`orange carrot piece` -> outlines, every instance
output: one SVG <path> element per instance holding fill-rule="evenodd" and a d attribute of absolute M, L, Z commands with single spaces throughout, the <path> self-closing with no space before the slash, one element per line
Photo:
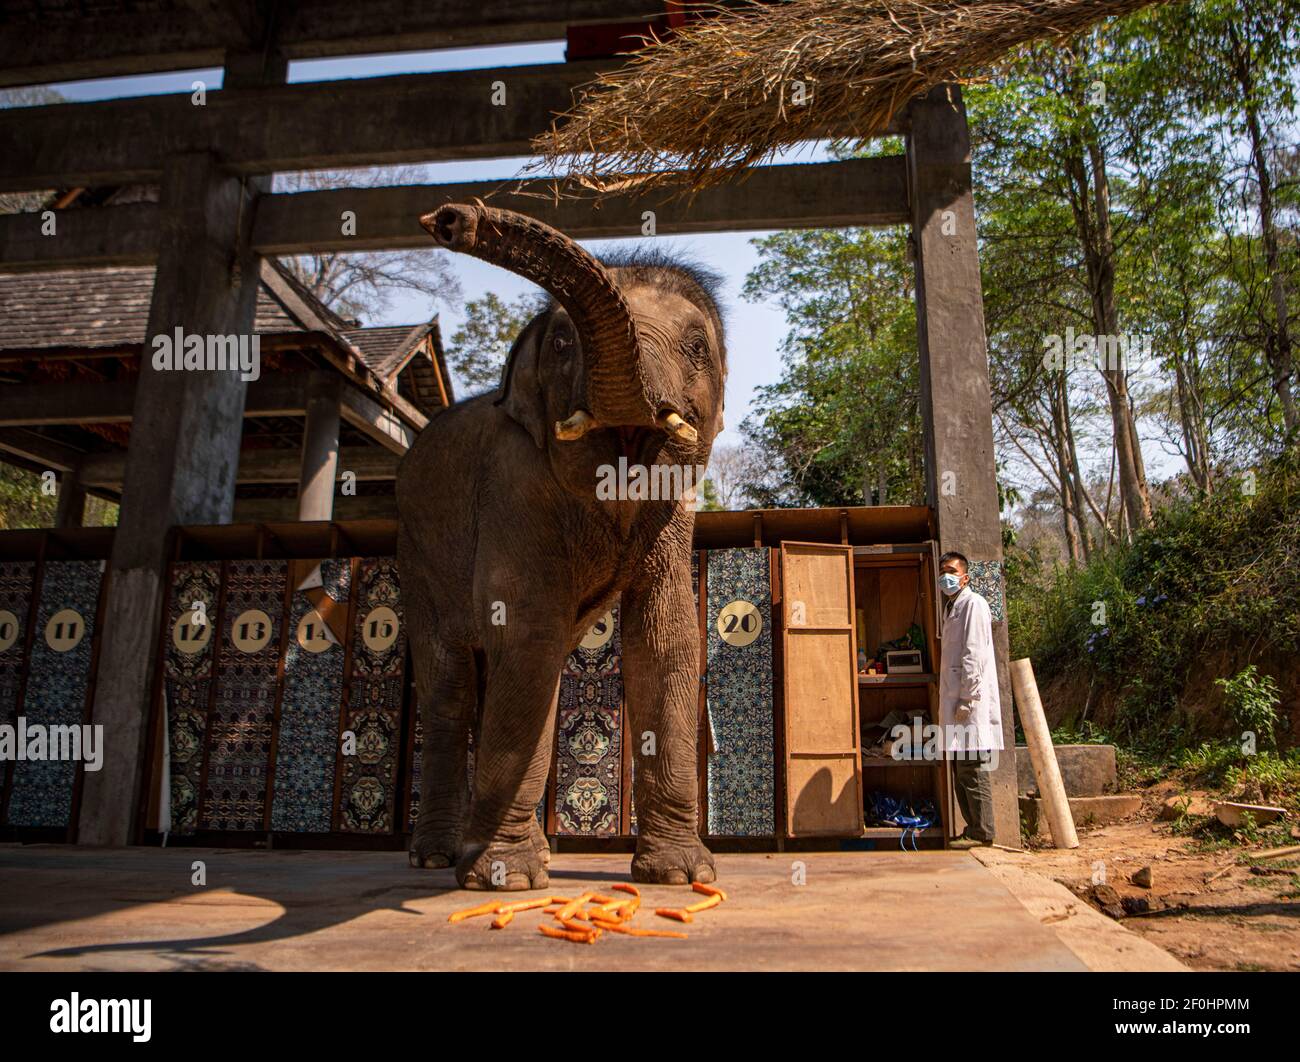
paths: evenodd
<path fill-rule="evenodd" d="M 516 913 L 534 909 L 544 907 L 552 902 L 552 898 L 544 897 L 530 900 L 504 904 L 499 908 L 499 913 Z"/>
<path fill-rule="evenodd" d="M 635 897 L 640 897 L 640 893 L 638 889 L 635 885 L 628 883 L 617 883 L 612 886 L 612 889 L 615 890 L 629 893 Z"/>
<path fill-rule="evenodd" d="M 723 899 L 720 896 L 714 895 L 696 903 L 686 906 L 683 910 L 689 913 L 699 912 L 720 905 Z"/>
<path fill-rule="evenodd" d="M 620 925 L 616 927 L 610 926 L 610 931 L 638 937 L 656 937 L 680 939 L 689 939 L 689 935 L 683 932 L 640 929 L 625 925 Z"/>
<path fill-rule="evenodd" d="M 476 907 L 455 912 L 448 917 L 448 922 L 453 924 L 475 916 L 490 914 L 495 914 L 502 905 L 503 901 L 496 900 L 483 903 Z"/>
<path fill-rule="evenodd" d="M 698 882 L 694 882 L 692 885 L 693 890 L 707 896 L 717 896 L 723 901 L 727 900 L 726 893 L 721 889 L 715 886 Z"/>
<path fill-rule="evenodd" d="M 571 903 L 573 898 L 562 896 L 553 895 L 548 898 L 548 903 L 561 905 Z"/>
<path fill-rule="evenodd" d="M 496 915 L 491 924 L 491 929 L 503 929 L 514 919 L 515 912 L 507 908 Z"/>
<path fill-rule="evenodd" d="M 549 914 L 555 914 L 562 910 L 562 906 L 558 905 L 554 906 L 549 906 L 544 909 L 544 913 Z"/>
<path fill-rule="evenodd" d="M 616 901 L 616 897 L 592 893 L 590 899 L 593 903 L 600 904 L 608 904 Z"/>
<path fill-rule="evenodd" d="M 577 943 L 595 944 L 595 934 L 589 932 L 582 932 L 575 930 L 559 929 L 543 924 L 538 926 L 539 931 L 549 937 L 567 940 Z"/>
<path fill-rule="evenodd" d="M 572 917 L 574 913 L 582 909 L 593 896 L 592 892 L 586 892 L 565 904 L 557 916 L 562 921 Z"/>
<path fill-rule="evenodd" d="M 693 922 L 693 917 L 687 910 L 677 909 L 669 909 L 662 908 L 654 910 L 656 915 L 686 923 Z"/>

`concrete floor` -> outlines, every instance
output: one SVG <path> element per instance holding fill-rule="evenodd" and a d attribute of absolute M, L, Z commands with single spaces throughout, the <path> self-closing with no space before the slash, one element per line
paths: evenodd
<path fill-rule="evenodd" d="M 506 930 L 492 932 L 483 918 L 449 926 L 448 913 L 481 902 L 483 894 L 458 891 L 450 871 L 412 871 L 403 853 L 359 853 L 0 845 L 0 970 L 1079 970 L 1105 968 L 1105 958 L 1085 961 L 982 864 L 965 852 L 718 854 L 719 880 L 730 900 L 684 927 L 653 916 L 655 906 L 678 906 L 700 897 L 677 887 L 644 887 L 638 927 L 686 929 L 689 941 L 604 935 L 593 947 L 548 939 L 535 928 L 546 916 L 537 911 L 520 914 Z M 628 855 L 557 854 L 551 864 L 551 892 L 568 895 L 630 879 Z M 207 887 L 190 884 L 196 859 L 206 865 Z M 791 884 L 796 859 L 806 864 L 806 885 Z"/>

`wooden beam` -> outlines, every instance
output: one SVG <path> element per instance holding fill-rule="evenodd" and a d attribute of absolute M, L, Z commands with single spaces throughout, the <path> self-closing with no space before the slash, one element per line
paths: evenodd
<path fill-rule="evenodd" d="M 233 523 L 273 523 L 292 522 L 297 520 L 298 501 L 293 498 L 237 498 L 234 504 Z M 397 516 L 396 498 L 392 495 L 339 496 L 335 501 L 333 520 L 393 519 Z"/>
<path fill-rule="evenodd" d="M 353 388 L 345 387 L 341 393 L 340 414 L 345 421 L 366 434 L 388 450 L 399 455 L 404 454 L 414 442 L 416 432 L 394 413 L 363 393 Z"/>
<path fill-rule="evenodd" d="M 597 201 L 550 198 L 548 181 L 477 182 L 332 190 L 262 196 L 258 202 L 252 240 L 258 254 L 283 256 L 332 251 L 392 250 L 435 246 L 417 218 L 442 203 L 482 200 L 535 217 L 580 240 L 640 236 L 646 210 L 653 211 L 658 235 L 903 224 L 910 220 L 904 156 L 886 156 L 835 162 L 760 167 L 741 183 L 706 190 L 689 203 L 667 201 L 662 193 L 651 196 L 612 194 Z M 157 207 L 152 203 L 71 211 L 58 215 L 58 239 L 40 236 L 36 214 L 0 216 L 0 271 L 33 271 L 151 263 L 156 252 Z M 340 220 L 345 209 L 356 216 L 356 236 L 342 236 Z"/>
<path fill-rule="evenodd" d="M 158 181 L 167 154 L 206 151 L 219 158 L 224 171 L 239 176 L 305 169 L 376 165 L 530 154 L 529 139 L 547 128 L 554 114 L 571 106 L 572 91 L 612 65 L 607 61 L 461 71 L 209 92 L 204 106 L 193 105 L 190 93 L 0 110 L 0 142 L 10 146 L 0 155 L 0 191 Z M 497 84 L 504 86 L 505 105 L 492 103 Z"/>
<path fill-rule="evenodd" d="M 266 450 L 241 450 L 236 481 L 241 485 L 298 484 L 301 468 L 301 453 L 297 448 Z M 335 481 L 340 480 L 345 472 L 352 472 L 358 481 L 390 481 L 396 478 L 398 459 L 391 451 L 376 447 L 359 446 L 343 448 L 339 454 Z M 126 451 L 114 451 L 106 453 L 86 455 L 79 463 L 78 481 L 90 487 L 120 491 L 125 471 Z"/>
<path fill-rule="evenodd" d="M 285 0 L 280 4 L 272 42 L 256 39 L 255 31 L 230 10 L 154 10 L 97 17 L 63 17 L 44 11 L 29 23 L 11 23 L 0 37 L 0 87 L 221 66 L 227 49 L 241 50 L 272 43 L 291 60 L 563 39 L 569 24 L 631 20 L 663 13 L 663 0 L 481 0 L 471 5 L 462 0 L 366 0 Z"/>
<path fill-rule="evenodd" d="M 154 203 L 134 203 L 122 206 L 53 211 L 52 216 L 54 231 L 49 234 L 45 212 L 16 213 L 0 217 L 0 269 L 11 272 L 150 265 L 156 261 L 158 252 L 158 206 Z"/>
<path fill-rule="evenodd" d="M 660 235 L 904 224 L 910 220 L 905 156 L 887 156 L 825 163 L 760 167 L 739 183 L 702 191 L 692 202 L 671 201 L 661 192 L 652 195 L 612 194 L 599 199 L 553 199 L 549 181 L 473 183 L 350 189 L 271 195 L 259 201 L 252 240 L 257 251 L 265 255 L 293 255 L 324 251 L 349 251 L 435 247 L 432 237 L 420 226 L 417 218 L 446 202 L 467 202 L 479 198 L 494 206 L 519 211 L 542 221 L 577 239 L 620 238 L 642 235 L 646 211 L 653 211 L 655 232 Z M 342 212 L 351 211 L 356 221 L 355 236 L 341 235 Z"/>
<path fill-rule="evenodd" d="M 87 455 L 83 452 L 51 439 L 21 428 L 0 428 L 0 451 L 10 454 L 34 464 L 62 473 L 77 469 Z"/>
<path fill-rule="evenodd" d="M 0 385 L 0 427 L 128 423 L 133 419 L 137 380 L 74 382 Z M 312 378 L 319 373 L 307 372 L 269 374 L 248 384 L 244 417 L 302 416 L 306 408 L 306 394 Z M 322 376 L 335 377 L 334 373 L 319 372 Z"/>

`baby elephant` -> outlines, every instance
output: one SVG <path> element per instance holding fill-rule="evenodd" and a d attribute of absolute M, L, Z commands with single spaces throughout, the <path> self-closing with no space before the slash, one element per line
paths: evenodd
<path fill-rule="evenodd" d="M 502 266 L 544 287 L 552 299 L 515 340 L 498 390 L 457 404 L 433 417 L 401 464 L 397 485 L 399 520 L 398 557 L 424 733 L 420 812 L 409 856 L 414 867 L 454 867 L 464 888 L 514 890 L 547 887 L 549 850 L 535 816 L 549 773 L 561 666 L 586 631 L 620 594 L 628 730 L 636 757 L 634 794 L 639 830 L 631 875 L 638 882 L 677 884 L 714 881 L 713 858 L 698 836 L 696 746 L 699 643 L 689 564 L 694 518 L 691 493 L 720 429 L 726 368 L 722 322 L 713 292 L 718 278 L 658 254 L 636 254 L 602 263 L 560 232 L 521 214 L 482 206 L 448 205 L 420 219 L 441 246 Z M 473 790 L 468 792 L 466 759 L 470 729 L 476 734 Z"/>

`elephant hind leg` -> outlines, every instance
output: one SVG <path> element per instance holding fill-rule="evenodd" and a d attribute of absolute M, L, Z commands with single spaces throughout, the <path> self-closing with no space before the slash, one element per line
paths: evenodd
<path fill-rule="evenodd" d="M 420 788 L 420 808 L 410 846 L 410 863 L 416 868 L 442 868 L 454 866 L 459 858 L 469 806 L 467 763 L 469 736 L 477 714 L 479 685 L 474 654 L 467 648 L 450 648 L 435 636 L 423 636 L 412 623 L 412 645 L 423 734 Z"/>

